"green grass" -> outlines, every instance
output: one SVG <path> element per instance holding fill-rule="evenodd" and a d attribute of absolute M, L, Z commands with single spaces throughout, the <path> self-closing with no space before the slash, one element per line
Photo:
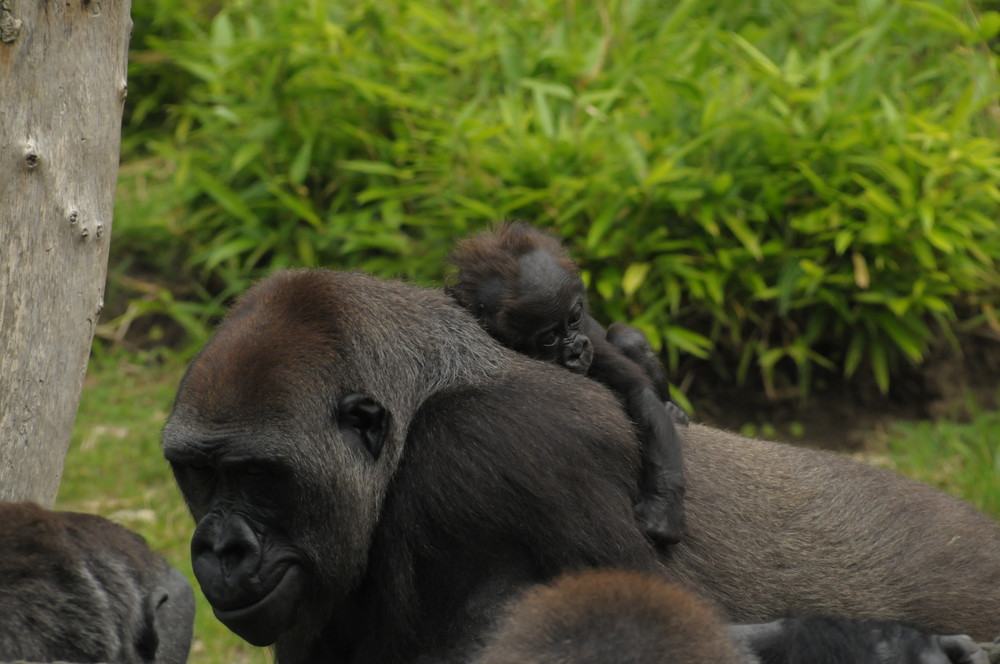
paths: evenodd
<path fill-rule="evenodd" d="M 962 423 L 947 421 L 898 422 L 873 442 L 872 449 L 885 452 L 885 464 L 901 473 L 963 498 L 995 517 L 1000 517 L 1000 412 L 974 411 L 968 422 Z"/>
<path fill-rule="evenodd" d="M 58 500 L 58 508 L 101 514 L 138 532 L 193 581 L 188 548 L 193 525 L 160 452 L 158 437 L 183 368 L 180 360 L 144 364 L 133 356 L 93 360 L 85 386 Z M 975 412 L 969 423 L 939 422 L 901 422 L 873 441 L 872 450 L 863 459 L 891 468 L 966 499 L 995 516 L 1000 516 L 1000 412 Z M 267 651 L 246 645 L 217 621 L 198 589 L 198 613 L 191 664 L 228 663 L 263 664 L 271 659 Z"/>
<path fill-rule="evenodd" d="M 162 455 L 158 440 L 183 368 L 180 363 L 143 365 L 136 358 L 92 360 L 84 388 L 56 506 L 61 509 L 100 514 L 143 535 L 150 544 L 188 577 L 194 587 L 198 605 L 190 664 L 264 664 L 272 659 L 267 651 L 249 646 L 217 621 L 197 585 L 191 569 L 189 546 L 193 525 Z"/>

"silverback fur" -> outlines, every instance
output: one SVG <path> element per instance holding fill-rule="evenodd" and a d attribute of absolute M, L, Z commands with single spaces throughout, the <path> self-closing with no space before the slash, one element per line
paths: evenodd
<path fill-rule="evenodd" d="M 936 634 L 966 632 L 983 641 L 1000 633 L 1000 530 L 996 522 L 963 501 L 894 473 L 826 452 L 746 438 L 706 426 L 694 425 L 683 432 L 689 477 L 688 495 L 689 533 L 667 564 L 673 575 L 720 602 L 735 621 L 765 620 L 786 609 L 801 609 L 845 616 L 904 621 Z"/>

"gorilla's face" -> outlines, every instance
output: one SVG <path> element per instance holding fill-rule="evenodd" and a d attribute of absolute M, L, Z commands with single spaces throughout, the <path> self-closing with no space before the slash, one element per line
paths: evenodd
<path fill-rule="evenodd" d="M 330 302 L 294 302 L 294 296 L 252 290 L 191 365 L 180 387 L 174 409 L 162 433 L 163 450 L 197 525 L 190 545 L 194 571 L 219 620 L 253 645 L 271 645 L 292 626 L 325 613 L 354 589 L 365 571 L 369 546 L 389 479 L 394 469 L 401 439 L 386 408 L 362 386 L 360 391 L 345 385 L 364 373 L 341 360 L 337 345 L 349 333 L 336 327 L 336 317 L 316 314 Z M 386 445 L 393 435 L 396 445 Z"/>

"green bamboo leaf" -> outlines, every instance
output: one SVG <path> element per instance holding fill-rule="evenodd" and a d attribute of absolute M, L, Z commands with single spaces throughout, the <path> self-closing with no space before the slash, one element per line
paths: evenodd
<path fill-rule="evenodd" d="M 665 342 L 668 346 L 675 347 L 683 352 L 696 357 L 704 359 L 708 358 L 711 352 L 714 347 L 714 343 L 708 338 L 692 330 L 675 326 L 666 326 L 663 331 Z"/>
<path fill-rule="evenodd" d="M 852 295 L 855 302 L 869 304 L 884 304 L 886 300 L 886 296 L 883 293 L 875 291 L 870 291 L 866 292 L 858 292 Z"/>
<path fill-rule="evenodd" d="M 448 65 L 453 64 L 456 55 L 451 51 L 436 44 L 409 31 L 401 31 L 397 33 L 401 42 L 412 48 L 429 60 L 439 63 Z M 416 3 L 410 6 L 416 6 Z"/>
<path fill-rule="evenodd" d="M 528 78 L 520 80 L 520 84 L 525 87 L 542 96 L 550 96 L 568 101 L 572 101 L 575 96 L 573 90 L 568 86 L 563 84 L 537 79 Z"/>
<path fill-rule="evenodd" d="M 617 206 L 608 206 L 601 211 L 591 225 L 588 231 L 586 239 L 586 247 L 589 252 L 595 252 L 614 223 L 616 219 L 617 211 Z"/>
<path fill-rule="evenodd" d="M 248 164 L 255 160 L 260 155 L 264 148 L 263 142 L 254 141 L 243 145 L 233 154 L 229 170 L 230 175 L 234 175 L 243 169 Z"/>
<path fill-rule="evenodd" d="M 883 159 L 867 155 L 853 157 L 847 160 L 847 163 L 872 169 L 899 192 L 899 197 L 908 205 L 912 205 L 914 201 L 914 187 L 911 178 L 904 171 Z M 898 209 L 895 202 L 891 202 L 889 209 Z"/>
<path fill-rule="evenodd" d="M 853 376 L 861 361 L 864 355 L 867 338 L 862 332 L 856 330 L 851 336 L 845 356 L 843 374 L 849 378 Z"/>
<path fill-rule="evenodd" d="M 669 187 L 664 195 L 673 203 L 680 204 L 688 203 L 702 199 L 705 195 L 705 190 L 700 188 L 686 187 Z"/>
<path fill-rule="evenodd" d="M 931 2 L 918 1 L 914 0 L 905 0 L 902 4 L 921 10 L 934 20 L 935 25 L 943 30 L 949 31 L 962 37 L 967 40 L 972 40 L 975 34 L 973 30 L 968 26 L 959 18 L 943 7 Z"/>
<path fill-rule="evenodd" d="M 778 295 L 778 306 L 779 312 L 782 316 L 787 315 L 792 297 L 795 292 L 799 276 L 803 273 L 798 261 L 790 260 L 785 263 L 780 273 L 776 287 Z"/>
<path fill-rule="evenodd" d="M 876 383 L 879 389 L 883 394 L 887 393 L 890 385 L 890 379 L 888 355 L 884 346 L 876 341 L 869 347 L 869 357 Z"/>
<path fill-rule="evenodd" d="M 931 270 L 937 269 L 937 262 L 932 249 L 928 243 L 918 239 L 912 242 L 911 247 L 914 255 L 920 264 L 924 269 Z"/>
<path fill-rule="evenodd" d="M 994 39 L 1000 32 L 1000 12 L 994 11 L 985 11 L 979 17 L 979 36 L 984 41 L 988 41 Z M 1000 455 L 997 459 L 1000 460 Z"/>
<path fill-rule="evenodd" d="M 640 182 L 644 182 L 648 175 L 648 165 L 646 158 L 637 142 L 633 136 L 626 132 L 620 132 L 617 136 L 617 142 L 624 152 L 626 160 L 630 167 L 635 181 Z"/>
<path fill-rule="evenodd" d="M 885 332 L 897 347 L 914 363 L 918 362 L 922 359 L 925 340 L 918 331 L 907 327 L 899 317 L 884 313 L 876 312 L 873 317 L 880 329 Z"/>
<path fill-rule="evenodd" d="M 236 218 L 253 225 L 257 225 L 258 219 L 255 213 L 234 191 L 218 179 L 201 168 L 193 168 L 191 174 L 206 193 L 228 213 Z"/>
<path fill-rule="evenodd" d="M 390 176 L 401 179 L 410 179 L 413 175 L 411 171 L 403 169 L 399 169 L 389 164 L 384 162 L 364 160 L 341 160 L 335 163 L 339 168 L 350 171 L 362 173 L 370 175 L 383 175 Z"/>
<path fill-rule="evenodd" d="M 723 222 L 739 240 L 744 248 L 757 260 L 762 260 L 763 257 L 758 239 L 741 216 L 723 211 L 722 216 Z"/>
<path fill-rule="evenodd" d="M 598 293 L 603 300 L 612 300 L 617 296 L 617 292 L 620 281 L 618 275 L 609 270 L 603 270 L 599 277 L 596 286 Z"/>
<path fill-rule="evenodd" d="M 921 223 L 922 230 L 926 233 L 933 229 L 935 221 L 935 211 L 933 206 L 930 202 L 923 200 L 918 203 L 917 208 L 918 217 Z"/>
<path fill-rule="evenodd" d="M 642 285 L 651 267 L 650 263 L 632 263 L 626 269 L 623 276 L 621 285 L 626 297 L 631 297 Z"/>
<path fill-rule="evenodd" d="M 270 182 L 267 185 L 268 191 L 280 201 L 284 207 L 291 211 L 298 217 L 302 219 L 317 229 L 322 228 L 324 224 L 319 216 L 313 208 L 311 202 L 306 199 L 301 199 L 290 193 L 276 183 Z"/>
<path fill-rule="evenodd" d="M 404 93 L 392 85 L 360 77 L 345 71 L 339 71 L 334 73 L 334 79 L 352 87 L 371 101 L 383 101 L 393 106 L 413 110 L 427 110 L 434 102 L 429 99 L 423 99 L 413 94 Z"/>
<path fill-rule="evenodd" d="M 765 351 L 758 356 L 758 363 L 766 372 L 770 373 L 773 369 L 776 363 L 788 355 L 784 348 L 773 348 Z"/>
<path fill-rule="evenodd" d="M 297 252 L 298 256 L 298 263 L 307 267 L 315 267 L 318 263 L 314 245 L 310 238 L 300 236 L 296 241 Z"/>
<path fill-rule="evenodd" d="M 966 86 L 962 95 L 956 100 L 952 102 L 952 106 L 950 114 L 949 129 L 954 132 L 967 125 L 970 116 L 974 110 L 973 106 L 977 96 L 976 94 L 978 85 L 976 82 L 971 82 Z"/>
<path fill-rule="evenodd" d="M 234 30 L 228 13 L 224 10 L 218 13 L 212 21 L 211 26 L 210 37 L 212 46 L 216 49 L 228 49 L 232 47 L 235 41 Z"/>
<path fill-rule="evenodd" d="M 937 228 L 933 228 L 924 233 L 924 235 L 931 244 L 941 251 L 947 254 L 952 254 L 955 250 L 955 246 L 947 236 L 947 234 Z"/>
<path fill-rule="evenodd" d="M 853 173 L 852 178 L 863 187 L 866 197 L 880 210 L 890 216 L 896 216 L 900 214 L 900 209 L 897 203 L 877 185 L 871 180 L 858 173 Z"/>
<path fill-rule="evenodd" d="M 552 115 L 552 111 L 549 105 L 545 94 L 537 88 L 532 88 L 532 94 L 536 116 L 542 135 L 548 139 L 552 139 L 555 135 L 555 125 Z"/>
<path fill-rule="evenodd" d="M 643 186 L 648 188 L 660 184 L 667 183 L 682 178 L 683 174 L 680 170 L 676 169 L 676 162 L 672 159 L 662 159 L 655 162 L 644 181 Z"/>
<path fill-rule="evenodd" d="M 307 140 L 301 146 L 292 162 L 289 172 L 289 177 L 292 183 L 300 184 L 305 178 L 311 163 L 313 144 L 312 140 Z"/>
<path fill-rule="evenodd" d="M 474 216 L 484 219 L 495 219 L 500 216 L 497 210 L 487 203 L 482 201 L 455 193 L 450 193 L 446 196 L 449 200 L 457 204 L 463 208 L 473 213 Z"/>
<path fill-rule="evenodd" d="M 886 305 L 893 314 L 897 317 L 902 318 L 909 312 L 911 305 L 911 301 L 909 297 L 892 297 L 887 300 Z"/>
<path fill-rule="evenodd" d="M 728 172 L 717 174 L 712 180 L 711 187 L 712 192 L 716 194 L 723 194 L 732 187 L 734 180 L 732 174 Z"/>
<path fill-rule="evenodd" d="M 926 296 L 921 300 L 922 304 L 930 310 L 938 313 L 953 316 L 954 310 L 950 304 L 938 297 L 932 296 Z"/>
<path fill-rule="evenodd" d="M 847 249 L 851 246 L 854 236 L 853 232 L 846 230 L 842 230 L 837 233 L 834 239 L 834 248 L 837 255 L 843 255 Z"/>
<path fill-rule="evenodd" d="M 697 7 L 701 5 L 700 0 L 682 0 L 673 6 L 669 14 L 659 26 L 659 30 L 666 34 L 671 34 L 677 32 L 681 27 L 687 23 L 688 19 Z"/>
<path fill-rule="evenodd" d="M 229 259 L 249 251 L 256 246 L 256 239 L 252 238 L 245 237 L 231 239 L 220 246 L 212 248 L 203 254 L 204 265 L 205 269 L 211 270 L 215 268 L 225 261 Z"/>
<path fill-rule="evenodd" d="M 766 74 L 776 79 L 781 79 L 781 69 L 763 53 L 743 37 L 736 33 L 729 33 L 728 37 L 738 47 Z"/>

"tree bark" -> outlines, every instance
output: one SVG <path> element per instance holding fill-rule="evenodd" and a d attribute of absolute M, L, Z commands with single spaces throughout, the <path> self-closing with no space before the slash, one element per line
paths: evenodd
<path fill-rule="evenodd" d="M 128 43 L 131 33 L 130 0 L 0 0 L 0 500 L 33 500 L 49 507 L 56 497 L 95 328 L 103 301 L 120 144 L 121 120 L 126 89 Z"/>

